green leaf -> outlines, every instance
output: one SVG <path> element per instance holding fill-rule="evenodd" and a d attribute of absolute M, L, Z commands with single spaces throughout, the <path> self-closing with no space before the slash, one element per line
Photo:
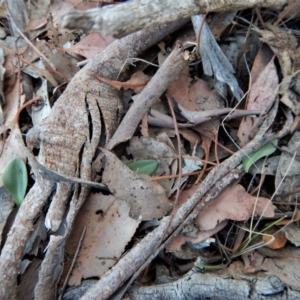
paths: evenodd
<path fill-rule="evenodd" d="M 260 159 L 269 155 L 270 155 L 275 152 L 278 141 L 278 139 L 274 139 L 273 141 L 269 142 L 262 147 L 256 151 L 252 153 L 247 157 L 243 160 L 242 164 L 245 171 L 248 172 L 251 166 Z"/>
<path fill-rule="evenodd" d="M 3 185 L 7 192 L 11 195 L 17 206 L 20 206 L 23 202 L 27 186 L 28 180 L 27 171 L 25 163 L 21 159 L 17 158 L 11 161 L 7 166 L 2 176 Z"/>
<path fill-rule="evenodd" d="M 136 160 L 138 161 L 131 162 L 127 164 L 127 165 L 131 170 L 141 174 L 146 174 L 151 175 L 156 169 L 158 165 L 158 162 L 155 160 Z"/>

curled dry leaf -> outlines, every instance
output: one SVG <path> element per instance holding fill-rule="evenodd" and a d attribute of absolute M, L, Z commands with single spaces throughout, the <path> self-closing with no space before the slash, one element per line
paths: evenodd
<path fill-rule="evenodd" d="M 280 231 L 274 234 L 274 230 L 270 230 L 272 231 L 266 231 L 262 237 L 262 239 L 265 244 L 265 246 L 271 249 L 279 249 L 284 247 L 287 241 L 287 239 L 284 233 Z"/>
<path fill-rule="evenodd" d="M 125 89 L 129 88 L 133 89 L 136 93 L 140 93 L 144 87 L 150 80 L 150 76 L 147 75 L 141 71 L 138 71 L 132 75 L 130 79 L 124 82 L 116 81 L 107 79 L 98 75 L 99 74 L 94 74 L 94 75 L 97 79 L 114 87 L 117 89 L 125 88 Z"/>
<path fill-rule="evenodd" d="M 132 171 L 113 154 L 109 151 L 102 149 L 107 160 L 104 170 L 102 182 L 107 185 L 110 190 L 116 198 L 126 201 L 130 206 L 130 217 L 135 219 L 148 220 L 155 218 L 160 218 L 166 215 L 171 208 L 171 204 L 166 196 L 164 188 L 158 184 L 150 181 L 150 178 L 145 175 L 138 174 Z"/>
<path fill-rule="evenodd" d="M 69 285 L 80 285 L 82 279 L 93 277 L 100 277 L 116 263 L 124 251 L 126 245 L 130 241 L 140 222 L 129 217 L 130 206 L 125 201 L 117 200 L 113 195 L 106 196 L 99 194 L 91 194 L 80 211 L 73 228 L 71 235 L 66 244 L 66 249 L 69 254 L 74 254 L 83 229 L 86 226 L 86 231 L 80 251 L 76 261 L 75 267 L 68 282 Z M 70 260 L 65 269 L 66 272 L 71 264 Z"/>
<path fill-rule="evenodd" d="M 263 44 L 256 54 L 252 67 L 251 72 L 251 79 L 252 83 L 256 82 L 259 76 L 263 71 L 264 69 L 268 64 L 271 60 L 273 58 L 274 54 L 270 48 L 265 44 Z"/>

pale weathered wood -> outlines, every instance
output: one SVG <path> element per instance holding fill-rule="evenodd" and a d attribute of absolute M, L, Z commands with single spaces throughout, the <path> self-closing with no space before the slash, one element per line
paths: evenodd
<path fill-rule="evenodd" d="M 184 18 L 199 14 L 203 14 L 211 12 L 232 11 L 258 7 L 280 8 L 287 3 L 287 0 L 249 0 L 247 1 L 241 0 L 166 0 L 162 1 L 158 0 L 137 0 L 127 2 L 122 4 L 106 6 L 102 8 L 92 9 L 85 12 L 81 11 L 69 13 L 63 16 L 62 21 L 62 26 L 72 29 L 80 28 L 86 30 L 99 30 L 106 35 L 112 35 L 116 37 L 120 37 L 149 26 L 157 24 L 163 24 Z"/>
<path fill-rule="evenodd" d="M 279 278 L 274 275 L 267 275 L 262 273 L 245 275 L 244 278 L 236 278 L 234 279 L 229 276 L 219 276 L 214 273 L 198 273 L 188 272 L 190 273 L 176 281 L 166 284 L 139 287 L 137 286 L 130 289 L 129 294 L 131 300 L 149 300 L 154 299 L 158 300 L 171 299 L 183 300 L 188 299 L 228 299 L 232 300 L 249 299 L 255 300 L 258 299 L 265 300 L 270 299 L 271 295 L 273 300 L 291 299 L 289 298 L 283 298 L 289 295 L 285 285 Z M 294 296 L 300 296 L 300 292 L 296 292 Z"/>

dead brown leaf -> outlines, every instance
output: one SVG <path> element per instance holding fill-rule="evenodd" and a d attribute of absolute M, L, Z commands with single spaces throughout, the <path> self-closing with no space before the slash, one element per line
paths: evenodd
<path fill-rule="evenodd" d="M 203 241 L 214 234 L 218 232 L 226 226 L 228 219 L 240 221 L 248 219 L 252 215 L 255 205 L 256 207 L 254 214 L 261 215 L 264 210 L 264 216 L 270 217 L 274 215 L 275 206 L 269 203 L 268 199 L 260 197 L 256 198 L 247 193 L 241 185 L 237 185 L 233 186 L 229 186 L 222 191 L 218 196 L 199 213 L 195 221 L 200 230 L 193 236 L 189 236 L 188 234 L 181 234 L 171 241 L 168 246 L 167 249 L 172 252 L 181 251 L 181 246 L 187 242 L 198 243 Z M 181 194 L 179 200 L 181 206 L 194 192 L 197 188 L 197 185 L 193 185 L 190 189 L 184 190 Z"/>
<path fill-rule="evenodd" d="M 276 68 L 273 60 L 268 63 L 268 64 L 260 74 L 257 79 L 253 84 L 250 91 L 246 106 L 247 110 L 254 110 L 261 111 L 263 114 L 269 111 L 273 104 L 277 96 L 276 90 L 278 87 L 278 77 Z M 259 126 L 263 120 L 261 116 L 258 117 L 254 116 L 248 116 L 244 117 L 239 127 L 238 136 L 240 141 L 240 145 L 243 146 L 250 141 L 257 132 Z"/>
<path fill-rule="evenodd" d="M 103 183 L 107 185 L 110 190 L 116 198 L 126 201 L 130 206 L 130 217 L 135 219 L 148 220 L 155 218 L 160 218 L 166 215 L 166 214 L 171 208 L 171 204 L 167 198 L 164 188 L 160 185 L 154 182 L 152 182 L 148 176 L 138 174 L 132 171 L 113 154 L 109 151 L 102 149 L 107 159 L 103 174 Z"/>
<path fill-rule="evenodd" d="M 70 255 L 74 255 L 79 240 L 84 227 L 86 227 L 86 231 L 79 255 L 76 261 L 76 265 L 68 282 L 71 286 L 80 284 L 82 279 L 92 277 L 100 277 L 116 263 L 123 252 L 125 247 L 132 237 L 140 221 L 129 218 L 129 212 L 130 208 L 127 202 L 119 200 L 112 195 L 106 196 L 99 194 L 91 194 L 83 206 L 75 222 L 73 231 L 66 245 L 66 250 Z M 70 264 L 66 266 L 68 268 Z"/>
<path fill-rule="evenodd" d="M 247 193 L 243 186 L 239 185 L 232 185 L 225 188 L 216 198 L 211 201 L 197 217 L 196 221 L 199 226 L 200 230 L 208 230 L 213 228 L 219 223 L 224 220 L 228 219 L 232 220 L 241 221 L 248 219 L 252 214 L 259 215 L 267 217 L 273 217 L 274 215 L 275 206 L 270 203 L 269 199 L 261 197 L 254 197 Z"/>
<path fill-rule="evenodd" d="M 207 110 L 217 108 L 221 108 L 222 106 L 217 99 L 218 98 L 215 92 L 212 92 L 207 83 L 203 80 L 199 79 L 195 82 L 189 76 L 182 74 L 179 79 L 173 82 L 169 87 L 167 91 L 168 95 L 185 108 L 192 111 Z"/>
<path fill-rule="evenodd" d="M 69 48 L 65 49 L 66 50 L 79 54 L 88 59 L 94 57 L 98 54 L 102 52 L 106 47 L 107 46 L 112 43 L 115 39 L 111 37 L 104 37 L 101 33 L 97 32 L 91 32 L 89 35 L 82 40 L 77 43 L 73 46 Z"/>
<path fill-rule="evenodd" d="M 257 81 L 257 80 L 259 76 L 260 75 L 271 60 L 274 55 L 274 54 L 269 47 L 265 44 L 263 44 L 259 50 L 254 60 L 251 71 L 251 80 L 252 84 Z"/>

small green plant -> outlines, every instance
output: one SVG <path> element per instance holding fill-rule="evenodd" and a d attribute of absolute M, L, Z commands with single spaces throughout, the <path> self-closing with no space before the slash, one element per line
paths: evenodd
<path fill-rule="evenodd" d="M 262 147 L 256 151 L 252 153 L 243 160 L 242 164 L 245 171 L 248 172 L 251 166 L 260 159 L 269 155 L 270 155 L 275 152 L 278 141 L 277 139 L 272 140 L 274 141 L 269 142 Z"/>
<path fill-rule="evenodd" d="M 155 160 L 136 160 L 138 161 L 131 162 L 127 164 L 127 168 L 128 167 L 133 171 L 138 172 L 136 173 L 151 175 L 156 169 L 158 165 L 158 162 Z"/>
<path fill-rule="evenodd" d="M 2 176 L 3 185 L 6 190 L 12 197 L 17 206 L 20 206 L 23 202 L 27 186 L 28 180 L 27 171 L 26 166 L 23 160 L 19 158 L 15 158 L 8 164 Z"/>

